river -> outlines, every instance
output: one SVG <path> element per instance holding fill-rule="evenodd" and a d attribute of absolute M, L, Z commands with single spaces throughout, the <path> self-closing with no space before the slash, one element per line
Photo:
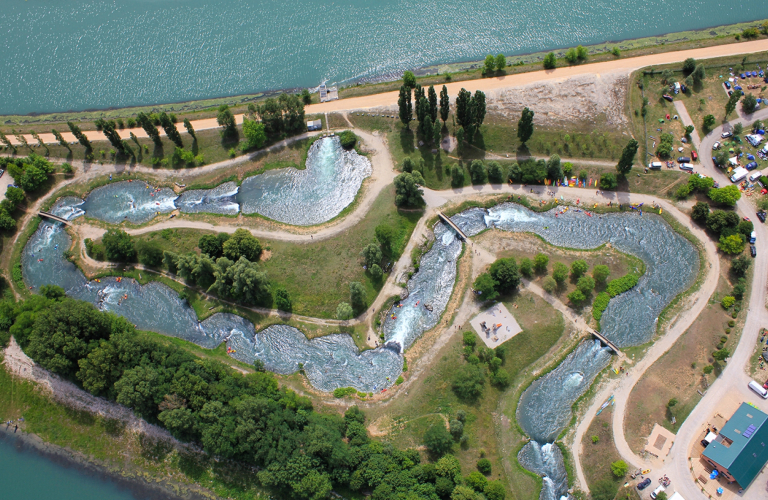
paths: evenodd
<path fill-rule="evenodd" d="M 396 76 L 404 70 L 445 63 L 482 59 L 487 53 L 511 55 L 606 41 L 628 39 L 753 20 L 760 17 L 759 7 L 720 0 L 701 0 L 694 5 L 672 0 L 590 1 L 459 0 L 447 3 L 436 0 L 349 0 L 342 2 L 243 0 L 101 0 L 5 0 L 0 8 L 0 27 L 4 35 L 0 51 L 0 114 L 20 114 L 155 104 L 251 93 L 284 88 L 315 87 L 324 79 L 331 84 Z"/>

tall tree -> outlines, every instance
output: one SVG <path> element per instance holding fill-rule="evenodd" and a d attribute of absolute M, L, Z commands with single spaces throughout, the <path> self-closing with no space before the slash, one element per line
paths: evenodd
<path fill-rule="evenodd" d="M 445 125 L 449 114 L 450 108 L 450 100 L 448 94 L 447 88 L 444 84 L 440 93 L 440 116 Z"/>
<path fill-rule="evenodd" d="M 424 121 L 425 117 L 429 115 L 429 104 L 426 98 L 422 96 L 419 97 L 417 94 L 415 94 L 416 116 L 417 119 L 420 123 Z"/>
<path fill-rule="evenodd" d="M 522 112 L 521 118 L 518 123 L 518 129 L 517 133 L 518 137 L 524 145 L 528 140 L 529 140 L 533 133 L 534 127 L 533 122 L 534 112 L 525 106 Z"/>
<path fill-rule="evenodd" d="M 185 117 L 183 124 L 189 134 L 193 139 L 194 140 L 196 140 L 196 137 L 194 129 L 189 119 Z"/>
<path fill-rule="evenodd" d="M 229 108 L 229 106 L 225 104 L 221 104 L 218 109 L 217 119 L 217 123 L 223 128 L 225 133 L 233 133 L 236 129 L 236 124 L 234 116 Z"/>
<path fill-rule="evenodd" d="M 67 150 L 71 152 L 71 148 L 67 141 L 63 138 L 62 134 L 55 130 L 51 130 L 54 136 L 61 146 L 66 148 Z"/>
<path fill-rule="evenodd" d="M 616 167 L 619 173 L 626 175 L 631 171 L 639 145 L 635 139 L 631 139 L 624 148 L 622 155 Z"/>
<path fill-rule="evenodd" d="M 412 105 L 410 88 L 403 84 L 400 89 L 398 102 L 399 112 L 399 117 L 402 123 L 407 127 L 412 119 L 413 106 Z"/>
<path fill-rule="evenodd" d="M 422 85 L 417 84 L 414 88 L 413 98 L 413 102 L 417 104 L 419 103 L 421 99 L 426 97 L 426 95 L 424 89 L 420 86 Z"/>
<path fill-rule="evenodd" d="M 31 150 L 31 148 L 28 143 L 25 136 L 21 133 L 17 133 L 14 128 L 13 130 L 12 128 L 12 133 L 14 134 L 16 138 L 22 145 L 23 146 Z"/>
<path fill-rule="evenodd" d="M 115 149 L 121 154 L 125 152 L 125 150 L 123 142 L 119 135 L 114 128 L 110 122 L 106 122 L 103 127 L 102 131 L 103 133 Z"/>
<path fill-rule="evenodd" d="M 483 75 L 488 76 L 494 73 L 496 65 L 496 59 L 492 54 L 488 54 L 485 59 L 483 71 Z"/>
<path fill-rule="evenodd" d="M 457 124 L 465 129 L 467 129 L 472 123 L 471 100 L 472 96 L 470 92 L 463 88 L 459 92 L 459 93 L 456 99 L 456 120 Z"/>
<path fill-rule="evenodd" d="M 431 139 L 432 133 L 432 123 L 430 115 L 430 108 L 429 103 L 426 97 L 421 97 L 417 104 L 416 114 L 419 121 L 419 129 L 423 137 L 427 138 L 427 140 Z"/>
<path fill-rule="evenodd" d="M 436 92 L 433 85 L 431 85 L 428 90 L 428 98 L 430 110 L 429 113 L 433 123 L 436 122 L 438 113 L 438 101 Z"/>
<path fill-rule="evenodd" d="M 130 132 L 130 137 L 131 139 L 136 145 L 139 149 L 141 152 L 141 144 L 140 144 L 137 136 L 132 132 Z"/>
<path fill-rule="evenodd" d="M 410 71 L 405 71 L 403 75 L 403 85 L 409 89 L 411 89 L 415 87 L 416 83 L 415 75 Z"/>
<path fill-rule="evenodd" d="M 167 136 L 175 145 L 179 147 L 183 147 L 183 143 L 180 134 L 177 129 L 176 126 L 166 113 L 162 112 L 160 116 L 160 121 L 163 128 Z"/>
<path fill-rule="evenodd" d="M 495 61 L 496 70 L 498 71 L 502 71 L 506 66 L 506 58 L 503 54 L 499 53 L 501 54 L 497 54 Z"/>
<path fill-rule="evenodd" d="M 50 155 L 49 154 L 49 150 L 47 146 L 42 140 L 38 133 L 34 131 L 30 131 L 31 135 L 35 138 L 41 148 L 44 148 L 46 152 L 46 156 Z"/>
<path fill-rule="evenodd" d="M 152 121 L 149 116 L 142 112 L 139 112 L 137 116 L 137 121 L 147 134 L 150 139 L 158 146 L 161 142 L 160 136 L 156 127 Z"/>
<path fill-rule="evenodd" d="M 479 129 L 479 127 L 484 121 L 486 113 L 486 100 L 484 92 L 478 90 L 475 93 L 472 100 L 472 121 L 475 127 Z"/>
<path fill-rule="evenodd" d="M 741 97 L 741 92 L 734 90 L 728 101 L 725 105 L 725 117 L 727 118 L 729 114 L 733 112 L 736 108 L 737 103 Z"/>
<path fill-rule="evenodd" d="M 0 132 L 0 142 L 1 142 L 8 148 L 12 150 L 15 155 L 17 152 L 15 145 L 14 146 L 3 132 Z"/>

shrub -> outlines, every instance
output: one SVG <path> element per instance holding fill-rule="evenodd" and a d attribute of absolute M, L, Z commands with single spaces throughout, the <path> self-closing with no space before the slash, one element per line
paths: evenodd
<path fill-rule="evenodd" d="M 636 275 L 631 273 L 622 277 L 610 281 L 606 288 L 606 292 L 612 297 L 614 297 L 629 290 L 638 284 L 639 277 Z"/>
<path fill-rule="evenodd" d="M 351 131 L 347 130 L 340 133 L 339 137 L 341 145 L 344 149 L 348 150 L 352 149 L 355 145 L 357 141 L 357 136 Z"/>
<path fill-rule="evenodd" d="M 485 378 L 484 369 L 475 364 L 465 364 L 455 374 L 452 385 L 452 389 L 459 399 L 467 401 L 475 401 L 482 393 L 484 388 Z"/>
<path fill-rule="evenodd" d="M 486 478 L 481 472 L 477 471 L 472 471 L 465 479 L 465 483 L 476 491 L 479 492 L 483 492 L 485 487 L 488 482 Z"/>
<path fill-rule="evenodd" d="M 554 292 L 557 286 L 557 282 L 550 276 L 546 276 L 542 282 L 542 287 L 546 292 L 550 294 Z"/>
<path fill-rule="evenodd" d="M 346 387 L 344 388 L 338 388 L 334 389 L 333 394 L 335 398 L 343 398 L 357 393 L 356 389 L 352 387 Z"/>
<path fill-rule="evenodd" d="M 568 268 L 564 263 L 556 262 L 553 267 L 553 271 L 552 276 L 557 283 L 559 285 L 563 284 L 566 280 L 568 276 Z"/>
<path fill-rule="evenodd" d="M 610 271 L 607 265 L 597 265 L 593 268 L 592 275 L 596 284 L 601 284 L 605 282 L 610 274 Z"/>
<path fill-rule="evenodd" d="M 540 253 L 534 257 L 533 264 L 534 268 L 537 273 L 544 273 L 547 271 L 547 267 L 549 259 L 547 255 Z"/>
<path fill-rule="evenodd" d="M 460 439 L 463 434 L 463 422 L 456 420 L 451 420 L 449 423 L 449 427 L 451 435 L 457 440 Z"/>
<path fill-rule="evenodd" d="M 708 374 L 712 373 L 713 369 L 713 367 L 712 365 L 708 365 L 703 368 L 703 372 L 704 374 Z"/>
<path fill-rule="evenodd" d="M 599 436 L 595 435 L 592 435 L 591 438 L 591 440 L 593 444 L 597 444 L 599 441 Z"/>
<path fill-rule="evenodd" d="M 492 471 L 492 465 L 490 461 L 486 458 L 481 458 L 476 465 L 478 471 L 485 475 L 490 475 Z"/>
<path fill-rule="evenodd" d="M 527 278 L 531 278 L 533 275 L 533 264 L 531 260 L 527 258 L 522 258 L 519 265 L 519 270 L 521 274 Z"/>
<path fill-rule="evenodd" d="M 556 56 L 553 52 L 549 52 L 544 58 L 543 63 L 543 67 L 546 69 L 554 69 L 556 66 Z"/>
<path fill-rule="evenodd" d="M 578 289 L 586 296 L 591 293 L 595 286 L 595 280 L 589 276 L 583 276 L 578 280 L 577 285 Z"/>
<path fill-rule="evenodd" d="M 582 291 L 577 289 L 567 295 L 569 300 L 574 306 L 580 306 L 586 299 L 586 298 Z"/>
<path fill-rule="evenodd" d="M 611 471 L 613 475 L 617 478 L 622 478 L 627 475 L 628 470 L 628 466 L 626 462 L 622 460 L 619 460 L 611 463 Z"/>
<path fill-rule="evenodd" d="M 592 315 L 595 320 L 600 321 L 602 314 L 606 308 L 611 298 L 609 294 L 605 292 L 600 292 L 595 298 L 593 302 Z"/>
<path fill-rule="evenodd" d="M 729 309 L 733 306 L 735 302 L 735 298 L 731 296 L 725 296 L 721 301 L 721 305 L 724 309 L 728 310 Z"/>
<path fill-rule="evenodd" d="M 728 326 L 730 327 L 734 327 L 735 325 L 735 321 L 733 320 L 729 320 L 728 322 Z"/>
<path fill-rule="evenodd" d="M 470 331 L 466 331 L 462 333 L 463 337 L 463 344 L 466 346 L 474 347 L 476 344 L 476 338 L 477 338 L 474 332 Z"/>
<path fill-rule="evenodd" d="M 501 482 L 497 480 L 488 482 L 484 490 L 485 496 L 487 500 L 504 500 L 506 495 L 505 489 Z"/>
<path fill-rule="evenodd" d="M 579 278 L 587 271 L 588 267 L 587 263 L 583 260 L 577 260 L 572 263 L 571 268 L 571 275 L 575 278 Z"/>

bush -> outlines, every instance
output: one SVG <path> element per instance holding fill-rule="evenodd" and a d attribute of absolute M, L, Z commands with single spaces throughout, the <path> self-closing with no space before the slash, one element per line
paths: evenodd
<path fill-rule="evenodd" d="M 629 290 L 638 284 L 639 278 L 637 275 L 631 273 L 622 277 L 610 281 L 606 288 L 606 292 L 612 297 L 614 297 Z"/>
<path fill-rule="evenodd" d="M 735 321 L 733 320 L 729 320 L 728 322 L 728 326 L 730 327 L 734 327 L 735 325 Z"/>
<path fill-rule="evenodd" d="M 609 294 L 605 292 L 600 292 L 595 298 L 593 302 L 592 311 L 592 315 L 595 320 L 600 321 L 602 314 L 606 308 L 611 298 Z"/>
<path fill-rule="evenodd" d="M 591 436 L 591 438 L 592 444 L 597 444 L 599 441 L 599 436 L 595 435 Z"/>
<path fill-rule="evenodd" d="M 398 376 L 398 377 L 395 383 L 397 384 L 395 385 L 400 385 L 404 382 L 404 378 L 402 376 Z"/>
<path fill-rule="evenodd" d="M 540 253 L 534 257 L 533 264 L 534 268 L 537 273 L 547 273 L 547 267 L 549 259 L 547 255 Z"/>
<path fill-rule="evenodd" d="M 454 439 L 459 440 L 463 434 L 463 422 L 456 420 L 451 420 L 449 423 L 450 432 Z"/>
<path fill-rule="evenodd" d="M 583 260 L 577 260 L 572 263 L 571 268 L 571 274 L 574 278 L 578 279 L 587 271 L 588 267 L 587 263 Z"/>
<path fill-rule="evenodd" d="M 344 149 L 348 150 L 352 149 L 355 145 L 357 141 L 357 136 L 351 131 L 347 130 L 340 133 L 339 137 L 341 145 Z"/>
<path fill-rule="evenodd" d="M 510 377 L 507 371 L 503 368 L 499 368 L 494 372 L 492 373 L 490 379 L 490 383 L 495 386 L 500 388 L 504 388 L 508 386 L 510 382 Z M 494 361 L 500 359 L 498 358 L 494 358 Z"/>
<path fill-rule="evenodd" d="M 278 287 L 274 293 L 275 297 L 274 302 L 277 309 L 288 312 L 291 312 L 292 308 L 292 302 L 288 291 L 282 287 Z"/>
<path fill-rule="evenodd" d="M 617 478 L 621 478 L 625 477 L 628 471 L 628 465 L 624 460 L 619 460 L 611 463 L 611 471 L 613 475 Z"/>
<path fill-rule="evenodd" d="M 477 338 L 474 332 L 470 331 L 466 331 L 462 333 L 463 337 L 463 344 L 470 347 L 474 348 L 476 344 L 476 340 Z"/>
<path fill-rule="evenodd" d="M 523 258 L 520 262 L 519 267 L 520 274 L 527 278 L 531 278 L 533 275 L 533 264 L 531 260 L 527 258 Z"/>
<path fill-rule="evenodd" d="M 592 277 L 593 277 L 596 284 L 601 284 L 605 282 L 610 273 L 608 266 L 604 265 L 596 265 L 593 269 L 592 273 Z"/>
<path fill-rule="evenodd" d="M 347 302 L 342 302 L 337 306 L 336 315 L 337 319 L 342 320 L 348 320 L 352 318 L 354 313 L 352 307 Z"/>
<path fill-rule="evenodd" d="M 333 394 L 335 398 L 343 398 L 357 393 L 356 389 L 352 387 L 347 387 L 345 388 L 338 388 L 334 389 Z"/>
<path fill-rule="evenodd" d="M 492 465 L 490 461 L 486 458 L 481 458 L 476 465 L 478 471 L 485 475 L 490 475 L 492 471 Z"/>
<path fill-rule="evenodd" d="M 617 183 L 616 176 L 612 173 L 604 173 L 600 179 L 599 186 L 601 190 L 612 190 L 616 188 L 618 184 Z"/>
<path fill-rule="evenodd" d="M 589 276 L 583 276 L 578 280 L 577 285 L 578 289 L 586 296 L 590 294 L 595 287 L 595 280 Z"/>
<path fill-rule="evenodd" d="M 729 309 L 733 306 L 735 302 L 735 298 L 731 296 L 725 296 L 721 301 L 721 305 L 724 309 L 728 310 Z"/>
<path fill-rule="evenodd" d="M 557 286 L 557 282 L 550 276 L 546 276 L 542 282 L 542 287 L 546 292 L 550 294 L 554 292 Z"/>
<path fill-rule="evenodd" d="M 472 471 L 465 479 L 465 483 L 476 491 L 483 493 L 484 489 L 488 482 L 485 476 L 481 472 L 477 471 Z"/>
<path fill-rule="evenodd" d="M 464 169 L 458 165 L 454 164 L 451 171 L 451 186 L 455 188 L 463 187 L 465 181 L 464 174 Z"/>
<path fill-rule="evenodd" d="M 553 267 L 553 271 L 552 276 L 558 285 L 562 285 L 566 280 L 568 276 L 568 268 L 564 263 L 556 262 Z"/>
<path fill-rule="evenodd" d="M 504 487 L 501 482 L 497 480 L 498 481 L 491 481 L 487 483 L 484 490 L 485 496 L 487 500 L 504 500 L 506 495 L 506 491 Z"/>
<path fill-rule="evenodd" d="M 478 160 L 474 160 L 470 165 L 469 170 L 471 179 L 473 184 L 484 184 L 486 181 L 486 170 L 484 165 L 482 161 Z"/>
<path fill-rule="evenodd" d="M 592 500 L 612 500 L 615 498 L 618 491 L 618 484 L 609 479 L 603 479 L 596 482 L 590 487 L 590 491 Z"/>
<path fill-rule="evenodd" d="M 543 63 L 543 67 L 546 69 L 554 69 L 556 66 L 556 56 L 553 52 L 549 52 L 544 58 Z"/>
<path fill-rule="evenodd" d="M 705 374 L 709 374 L 713 372 L 713 367 L 712 365 L 708 365 L 703 368 L 703 373 Z"/>
<path fill-rule="evenodd" d="M 567 295 L 569 300 L 574 306 L 580 306 L 587 299 L 582 291 L 577 289 Z"/>

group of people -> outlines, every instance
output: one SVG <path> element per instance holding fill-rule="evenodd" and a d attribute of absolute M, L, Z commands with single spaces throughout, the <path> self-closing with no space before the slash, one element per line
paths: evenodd
<path fill-rule="evenodd" d="M 23 422 L 24 422 L 24 418 L 20 417 L 17 421 L 11 420 L 6 421 L 6 432 L 12 424 L 13 426 L 14 424 L 14 433 L 16 433 L 18 429 L 18 423 L 15 422 Z"/>

